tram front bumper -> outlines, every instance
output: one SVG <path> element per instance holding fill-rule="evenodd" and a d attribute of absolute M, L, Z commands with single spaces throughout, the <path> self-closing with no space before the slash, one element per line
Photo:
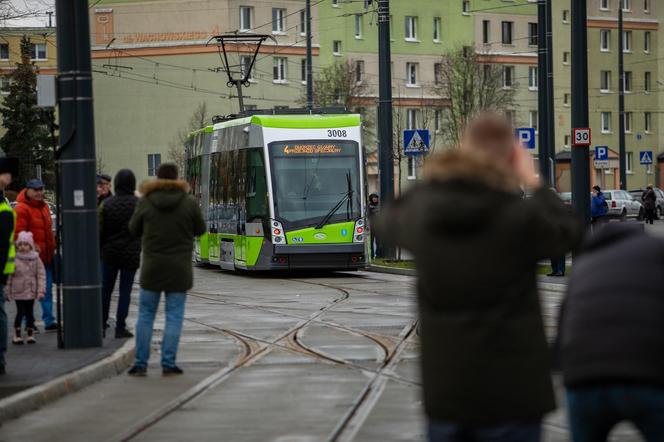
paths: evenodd
<path fill-rule="evenodd" d="M 365 247 L 364 243 L 345 243 L 343 244 L 309 244 L 287 245 L 274 245 L 274 258 L 284 257 L 287 261 L 287 267 L 291 269 L 354 269 L 366 267 Z"/>

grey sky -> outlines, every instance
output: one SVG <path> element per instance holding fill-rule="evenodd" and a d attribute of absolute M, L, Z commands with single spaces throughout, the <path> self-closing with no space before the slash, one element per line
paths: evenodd
<path fill-rule="evenodd" d="M 19 27 L 30 26 L 39 27 L 48 25 L 48 18 L 47 11 L 55 11 L 54 0 L 0 0 L 0 10 L 4 13 L 8 13 L 12 15 L 30 13 L 34 13 L 37 15 L 30 17 L 25 17 L 7 20 L 0 20 L 0 25 L 10 27 Z M 53 25 L 55 25 L 55 18 L 53 18 Z"/>

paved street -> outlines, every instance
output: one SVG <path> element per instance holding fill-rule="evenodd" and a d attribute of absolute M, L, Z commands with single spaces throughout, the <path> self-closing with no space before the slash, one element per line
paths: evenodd
<path fill-rule="evenodd" d="M 365 272 L 338 274 L 264 276 L 231 274 L 209 269 L 196 269 L 196 285 L 189 298 L 179 361 L 186 375 L 162 379 L 158 359 L 159 334 L 155 335 L 149 377 L 135 378 L 123 375 L 100 382 L 3 426 L 0 441 L 107 440 L 171 441 L 197 440 L 306 442 L 328 440 L 383 441 L 412 441 L 425 440 L 417 366 L 418 343 L 414 309 L 414 278 Z M 565 286 L 558 284 L 543 284 L 542 297 L 548 332 L 553 337 L 556 312 Z M 569 441 L 562 409 L 547 419 L 545 441 Z M 621 428 L 612 440 L 639 441 L 630 428 Z M 162 316 L 155 325 L 159 333 L 163 328 Z"/>

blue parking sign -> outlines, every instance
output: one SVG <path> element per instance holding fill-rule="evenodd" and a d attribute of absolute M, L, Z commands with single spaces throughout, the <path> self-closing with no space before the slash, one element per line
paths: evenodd
<path fill-rule="evenodd" d="M 608 161 L 609 159 L 609 151 L 608 146 L 596 146 L 595 149 L 595 160 L 600 161 Z"/>
<path fill-rule="evenodd" d="M 516 136 L 519 142 L 523 144 L 526 148 L 531 149 L 535 149 L 535 128 L 516 128 Z"/>

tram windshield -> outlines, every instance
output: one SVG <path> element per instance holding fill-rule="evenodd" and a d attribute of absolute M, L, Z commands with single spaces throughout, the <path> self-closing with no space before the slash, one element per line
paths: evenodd
<path fill-rule="evenodd" d="M 360 184 L 358 154 L 358 142 L 343 140 L 322 140 L 312 141 L 301 141 L 275 142 L 269 144 L 275 211 L 275 216 L 287 226 L 293 228 L 317 225 L 323 219 L 329 217 L 327 223 L 355 220 L 360 217 L 361 211 Z M 339 208 L 333 211 L 339 203 Z"/>

